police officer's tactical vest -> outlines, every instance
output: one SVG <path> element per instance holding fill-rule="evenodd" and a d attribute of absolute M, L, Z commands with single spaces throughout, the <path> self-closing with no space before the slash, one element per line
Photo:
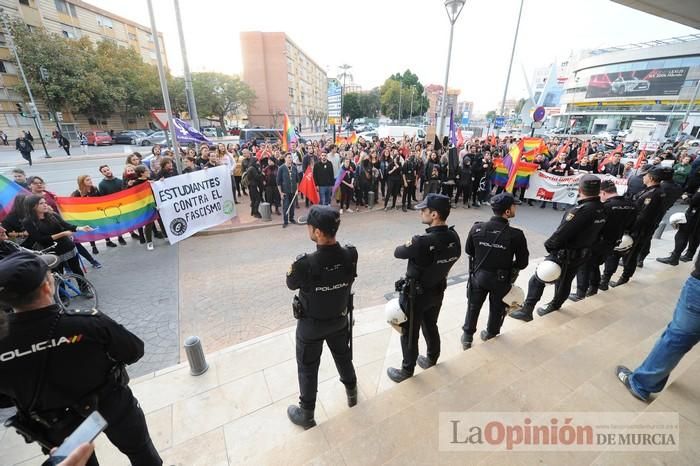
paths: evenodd
<path fill-rule="evenodd" d="M 412 278 L 417 278 L 419 282 L 424 290 L 429 290 L 437 288 L 445 288 L 445 281 L 451 268 L 457 261 L 461 254 L 461 247 L 458 235 L 454 230 L 454 227 L 450 227 L 446 232 L 431 232 L 421 237 L 421 243 L 426 254 L 429 254 L 430 259 L 430 265 L 423 267 L 418 264 L 413 260 L 409 260 L 407 271 L 407 277 Z"/>
<path fill-rule="evenodd" d="M 342 252 L 336 261 L 328 263 L 318 251 L 307 256 L 311 272 L 310 280 L 307 286 L 301 288 L 299 296 L 304 309 L 304 316 L 319 320 L 331 320 L 346 315 L 349 296 L 351 291 L 351 287 L 356 276 L 356 262 L 357 253 L 353 246 L 339 247 Z"/>

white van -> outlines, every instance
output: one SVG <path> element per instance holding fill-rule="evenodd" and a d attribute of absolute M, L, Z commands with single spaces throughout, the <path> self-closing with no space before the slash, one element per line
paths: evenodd
<path fill-rule="evenodd" d="M 379 138 L 383 139 L 387 137 L 393 138 L 397 141 L 402 140 L 404 136 L 422 141 L 426 138 L 427 134 L 422 128 L 414 126 L 383 126 L 376 129 Z"/>

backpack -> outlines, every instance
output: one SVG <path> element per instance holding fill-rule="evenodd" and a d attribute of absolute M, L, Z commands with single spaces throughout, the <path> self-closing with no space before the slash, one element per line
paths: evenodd
<path fill-rule="evenodd" d="M 248 179 L 248 171 L 246 170 L 243 174 L 241 178 L 241 186 L 243 189 L 247 189 L 249 184 Z"/>

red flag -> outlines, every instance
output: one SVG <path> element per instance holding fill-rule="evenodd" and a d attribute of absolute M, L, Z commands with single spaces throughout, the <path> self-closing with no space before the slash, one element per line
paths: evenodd
<path fill-rule="evenodd" d="M 569 149 L 569 142 L 567 141 L 559 150 L 556 155 L 556 157 L 558 157 L 563 154 L 567 154 Z"/>
<path fill-rule="evenodd" d="M 298 191 L 306 196 L 309 201 L 314 204 L 320 204 L 320 197 L 316 187 L 312 172 L 312 168 L 313 167 L 309 166 L 304 174 L 301 181 L 298 186 Z"/>
<path fill-rule="evenodd" d="M 618 145 L 616 149 L 607 155 L 600 164 L 598 168 L 599 172 L 602 172 L 606 164 L 610 162 L 611 161 L 613 156 L 617 153 L 622 153 L 623 148 L 623 144 L 622 143 Z"/>
<path fill-rule="evenodd" d="M 589 141 L 585 141 L 582 145 L 578 152 L 577 161 L 580 161 L 583 157 L 588 155 L 588 153 Z"/>
<path fill-rule="evenodd" d="M 464 145 L 465 141 L 460 127 L 457 130 L 457 147 Z"/>
<path fill-rule="evenodd" d="M 636 169 L 640 168 L 642 164 L 646 161 L 646 150 L 644 149 L 640 151 L 639 155 L 635 163 L 634 168 Z"/>

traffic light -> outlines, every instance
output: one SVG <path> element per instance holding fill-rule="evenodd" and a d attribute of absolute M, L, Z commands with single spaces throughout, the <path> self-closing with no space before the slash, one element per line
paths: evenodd
<path fill-rule="evenodd" d="M 21 116 L 25 116 L 25 113 L 23 103 L 19 102 L 18 102 L 15 104 L 18 112 Z"/>

